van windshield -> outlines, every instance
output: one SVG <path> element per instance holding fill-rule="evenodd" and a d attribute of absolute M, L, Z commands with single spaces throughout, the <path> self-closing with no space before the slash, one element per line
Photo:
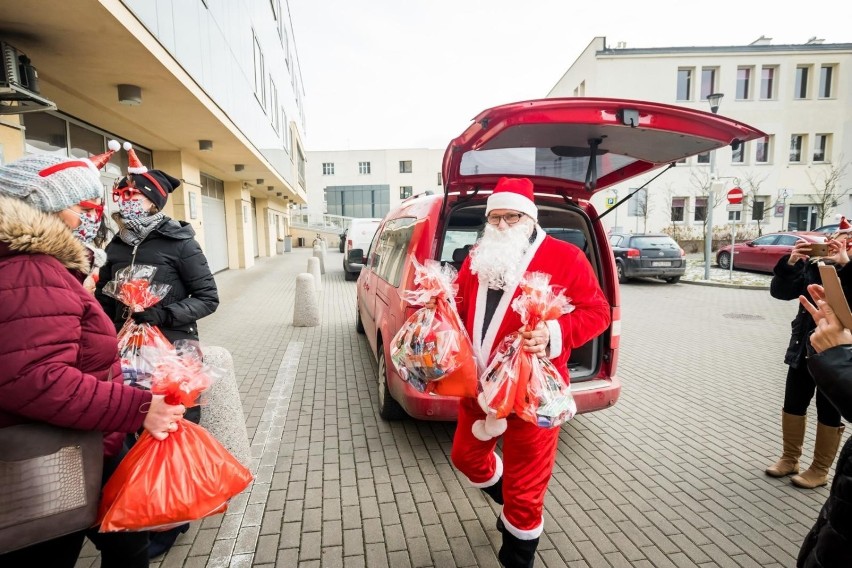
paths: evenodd
<path fill-rule="evenodd" d="M 460 175 L 504 175 L 537 176 L 557 178 L 583 183 L 585 179 L 589 163 L 589 148 L 576 148 L 576 155 L 567 155 L 572 153 L 571 148 L 559 147 L 560 155 L 555 154 L 551 148 L 525 148 L 504 148 L 485 150 L 471 150 L 463 154 L 460 166 Z M 597 175 L 599 179 L 611 173 L 624 168 L 637 160 L 628 156 L 607 153 L 596 157 L 597 167 Z"/>

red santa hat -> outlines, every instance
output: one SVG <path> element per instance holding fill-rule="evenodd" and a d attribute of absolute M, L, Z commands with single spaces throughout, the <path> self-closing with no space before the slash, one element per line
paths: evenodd
<path fill-rule="evenodd" d="M 836 233 L 848 233 L 852 232 L 852 227 L 845 217 L 846 216 L 841 216 L 839 222 L 838 227 Z"/>
<path fill-rule="evenodd" d="M 108 151 L 101 154 L 95 155 L 88 157 L 88 160 L 94 165 L 96 169 L 102 169 L 107 164 L 114 153 L 120 149 L 120 144 L 115 140 L 110 140 L 108 144 Z"/>
<path fill-rule="evenodd" d="M 534 202 L 533 183 L 527 178 L 515 178 L 501 177 L 497 183 L 492 194 L 487 198 L 486 217 L 492 210 L 505 209 L 521 212 L 536 220 L 538 211 Z"/>
<path fill-rule="evenodd" d="M 127 154 L 128 158 L 128 166 L 127 170 L 129 174 L 141 174 L 148 171 L 147 167 L 141 162 L 133 149 L 132 145 L 128 142 L 124 142 L 123 147 Z"/>

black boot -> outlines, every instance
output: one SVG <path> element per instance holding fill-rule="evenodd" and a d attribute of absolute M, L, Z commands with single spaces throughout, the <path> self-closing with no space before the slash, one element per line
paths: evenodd
<path fill-rule="evenodd" d="M 502 566 L 506 568 L 533 568 L 535 559 L 535 552 L 539 542 L 539 538 L 528 540 L 519 539 L 510 533 L 505 527 L 501 519 L 498 518 L 497 527 L 503 536 L 503 542 L 500 550 L 498 554 L 498 558 Z"/>
<path fill-rule="evenodd" d="M 503 505 L 504 501 L 502 487 L 503 487 L 502 476 L 494 485 L 487 487 L 480 488 L 482 491 L 488 495 L 498 504 Z"/>
<path fill-rule="evenodd" d="M 178 536 L 183 533 L 187 532 L 190 524 L 186 523 L 175 528 L 164 531 L 151 531 L 149 535 L 148 558 L 152 559 L 156 558 L 166 553 L 174 544 Z"/>

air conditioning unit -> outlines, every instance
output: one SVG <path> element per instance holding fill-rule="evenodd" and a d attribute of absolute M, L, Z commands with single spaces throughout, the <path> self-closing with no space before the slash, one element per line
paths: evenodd
<path fill-rule="evenodd" d="M 0 73 L 0 115 L 9 114 L 18 114 L 50 110 L 56 110 L 57 105 L 39 94 L 38 77 L 37 71 L 31 64 L 30 59 L 16 48 L 6 42 L 0 41 L 0 55 L 2 66 L 2 73 Z"/>

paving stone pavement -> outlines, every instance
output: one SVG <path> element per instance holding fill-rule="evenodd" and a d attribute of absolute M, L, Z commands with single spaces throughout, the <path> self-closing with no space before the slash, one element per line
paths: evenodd
<path fill-rule="evenodd" d="M 792 567 L 801 542 L 827 496 L 827 488 L 805 491 L 761 474 L 780 450 L 780 415 L 786 367 L 782 364 L 795 304 L 772 299 L 766 291 L 703 287 L 638 279 L 622 286 L 623 334 L 619 370 L 624 386 L 620 401 L 611 409 L 577 417 L 562 430 L 536 567 Z M 291 254 L 260 260 L 253 269 L 222 272 L 216 276 L 222 299 L 218 312 L 199 323 L 203 342 L 227 348 L 233 355 L 254 461 L 255 483 L 232 502 L 227 513 L 193 524 L 154 568 L 223 567 L 497 567 L 496 506 L 467 484 L 448 462 L 454 423 L 381 421 L 376 412 L 376 366 L 365 339 L 354 331 L 355 284 L 343 281 L 342 254 L 330 250 L 320 300 L 322 326 L 311 328 L 292 327 L 295 276 L 306 271 L 311 249 L 295 249 Z M 77 568 L 99 566 L 96 550 L 87 543 Z M 813 426 L 805 442 L 805 464 L 813 454 Z"/>

